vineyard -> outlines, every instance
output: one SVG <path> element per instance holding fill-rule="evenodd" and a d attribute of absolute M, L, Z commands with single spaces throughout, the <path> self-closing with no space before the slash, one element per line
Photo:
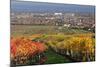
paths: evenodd
<path fill-rule="evenodd" d="M 62 38 L 63 39 L 59 38 L 61 39 L 56 39 L 52 41 L 52 39 L 47 42 L 47 45 L 53 50 L 57 53 L 61 54 L 61 55 L 70 57 L 72 60 L 73 61 L 93 61 L 94 59 L 95 50 L 94 39 L 90 37 L 85 37 L 81 36 L 83 37 L 69 37 L 64 39 Z"/>
<path fill-rule="evenodd" d="M 11 61 L 12 65 L 29 65 L 33 64 L 31 65 L 44 64 L 57 63 L 74 62 L 79 62 L 94 61 L 95 59 L 95 41 L 94 34 L 90 33 L 82 34 L 78 34 L 68 35 L 60 33 L 60 34 L 53 35 L 45 34 L 34 34 L 30 36 L 26 37 L 11 37 Z M 58 58 L 60 59 L 57 59 Z"/>
<path fill-rule="evenodd" d="M 48 64 L 53 64 L 62 63 L 79 62 L 84 62 L 95 61 L 95 33 L 91 31 L 89 31 L 79 28 L 69 28 L 61 26 L 46 26 L 40 25 L 42 26 L 26 25 L 11 25 L 11 57 L 11 65 L 18 65 L 16 66 L 25 65 L 31 65 Z"/>
<path fill-rule="evenodd" d="M 30 40 L 23 37 L 21 38 L 15 38 L 17 39 L 11 38 L 11 58 L 12 62 L 16 65 L 21 65 L 33 63 L 36 64 L 37 60 L 39 63 L 37 64 L 40 64 L 44 62 L 44 58 L 45 59 L 47 58 L 43 55 L 44 51 L 45 53 L 46 47 L 43 43 L 35 42 L 33 42 Z M 36 59 L 31 61 L 29 60 L 34 59 L 34 58 Z M 42 56 L 42 60 L 41 58 Z"/>

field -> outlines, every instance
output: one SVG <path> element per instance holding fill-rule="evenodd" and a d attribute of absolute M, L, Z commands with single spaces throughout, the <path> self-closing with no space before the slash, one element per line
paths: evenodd
<path fill-rule="evenodd" d="M 95 33 L 78 28 L 69 28 L 62 26 L 51 26 L 35 25 L 11 25 L 11 48 L 12 46 L 11 53 L 11 61 L 13 61 L 12 65 L 30 65 L 45 64 L 49 64 L 62 63 L 79 62 L 94 61 L 95 59 Z M 28 51 L 29 50 L 31 51 Z"/>
<path fill-rule="evenodd" d="M 35 34 L 56 34 L 60 33 L 69 34 L 78 34 L 76 33 L 80 34 L 85 33 L 91 33 L 82 29 L 72 29 L 61 26 L 50 26 L 36 25 L 11 25 L 11 35 L 14 36 L 20 36 L 18 35 L 25 36 L 23 35 L 28 36 Z"/>

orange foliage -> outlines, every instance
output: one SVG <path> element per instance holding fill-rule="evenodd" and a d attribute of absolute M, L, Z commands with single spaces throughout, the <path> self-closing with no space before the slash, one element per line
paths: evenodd
<path fill-rule="evenodd" d="M 38 53 L 44 52 L 46 49 L 43 43 L 35 42 L 32 41 L 23 37 L 19 38 L 11 38 L 11 58 L 15 59 L 13 58 L 18 57 L 20 56 L 21 57 L 28 57 L 36 55 Z"/>

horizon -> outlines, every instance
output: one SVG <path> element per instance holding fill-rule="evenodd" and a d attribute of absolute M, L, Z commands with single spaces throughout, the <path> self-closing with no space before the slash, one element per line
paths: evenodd
<path fill-rule="evenodd" d="M 37 2 L 33 1 L 35 2 L 31 1 L 18 1 L 12 0 L 11 3 L 11 12 L 63 12 L 61 13 L 66 12 L 68 12 L 75 13 L 73 12 L 78 13 L 95 13 L 95 6 L 91 5 L 86 5 L 72 4 L 67 4 L 55 3 L 41 2 Z"/>

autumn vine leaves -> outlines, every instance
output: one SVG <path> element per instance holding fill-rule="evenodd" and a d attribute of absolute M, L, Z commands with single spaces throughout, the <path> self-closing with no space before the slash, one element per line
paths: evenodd
<path fill-rule="evenodd" d="M 15 62 L 17 64 L 24 64 L 29 63 L 27 61 L 28 59 L 33 57 L 37 54 L 39 54 L 45 51 L 46 49 L 45 45 L 42 43 L 34 42 L 26 38 L 22 37 L 20 38 L 11 38 L 11 61 L 12 59 L 14 63 Z"/>
<path fill-rule="evenodd" d="M 31 64 L 40 63 L 44 64 L 42 63 L 46 62 L 47 56 L 45 56 L 45 52 L 49 49 L 49 50 L 54 51 L 54 52 L 64 56 L 71 56 L 69 57 L 73 59 L 73 57 L 75 61 L 94 61 L 95 59 L 95 37 L 94 39 L 92 34 L 85 34 L 87 35 L 82 34 L 78 34 L 73 36 L 71 35 L 44 35 L 37 38 L 35 38 L 32 40 L 31 40 L 28 38 L 23 37 L 15 38 L 12 37 L 11 40 L 11 60 L 16 63 L 13 63 L 17 65 L 20 64 L 26 64 L 33 63 Z"/>

